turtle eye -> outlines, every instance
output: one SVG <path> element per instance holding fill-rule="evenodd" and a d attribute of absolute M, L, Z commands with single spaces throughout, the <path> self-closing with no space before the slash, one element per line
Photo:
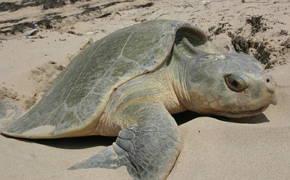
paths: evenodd
<path fill-rule="evenodd" d="M 228 87 L 233 91 L 237 92 L 241 92 L 247 88 L 248 86 L 244 79 L 243 80 L 240 76 L 233 74 L 228 74 L 224 76 L 225 81 Z"/>

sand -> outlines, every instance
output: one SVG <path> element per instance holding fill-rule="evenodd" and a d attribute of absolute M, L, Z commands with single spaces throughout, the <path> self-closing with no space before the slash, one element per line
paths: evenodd
<path fill-rule="evenodd" d="M 65 5 L 61 4 L 54 8 L 49 4 L 37 4 L 31 0 L 21 5 L 19 1 L 4 1 L 0 1 L 0 100 L 14 102 L 23 113 L 36 103 L 47 90 L 53 80 L 65 67 L 75 55 L 90 43 L 118 29 L 132 24 L 155 19 L 172 19 L 185 21 L 196 25 L 205 31 L 212 42 L 225 49 L 234 49 L 253 55 L 265 64 L 267 70 L 277 82 L 278 105 L 270 106 L 263 114 L 256 117 L 238 120 L 228 120 L 209 117 L 196 117 L 186 114 L 179 115 L 176 119 L 183 122 L 179 126 L 183 140 L 183 149 L 168 179 L 290 179 L 290 74 L 290 20 L 290 0 L 284 0 L 248 0 L 242 1 L 220 0 L 159 0 L 153 1 L 145 0 L 125 1 L 86 0 L 75 1 L 65 1 Z M 115 138 L 92 137 L 52 140 L 31 141 L 8 138 L 0 135 L 0 170 L 1 178 L 6 180 L 27 179 L 31 180 L 48 179 L 131 179 L 124 167 L 115 170 L 101 169 L 92 169 L 72 171 L 66 169 L 74 164 L 89 157 L 113 142 Z M 0 128 L 11 122 L 14 115 L 12 110 L 9 118 L 0 119 Z M 28 36 L 32 29 L 38 29 L 33 35 Z M 12 10 L 5 10 L 9 3 Z M 37 26 L 30 22 L 36 22 Z"/>

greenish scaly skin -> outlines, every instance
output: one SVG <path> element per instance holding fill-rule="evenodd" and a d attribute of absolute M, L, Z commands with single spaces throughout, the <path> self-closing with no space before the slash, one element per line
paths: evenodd
<path fill-rule="evenodd" d="M 147 102 L 145 103 L 135 104 L 126 108 L 126 115 L 136 120 L 136 125 L 130 126 L 122 130 L 121 130 L 115 143 L 91 158 L 73 166 L 69 169 L 90 168 L 96 167 L 107 168 L 111 168 L 113 169 L 122 166 L 126 166 L 129 173 L 136 179 L 164 179 L 172 168 L 177 157 L 180 151 L 180 142 L 177 130 L 177 125 L 174 119 L 166 109 L 166 108 L 158 103 Z"/>
<path fill-rule="evenodd" d="M 203 114 L 211 114 L 237 118 L 257 115 L 266 109 L 271 104 L 276 104 L 275 91 L 275 84 L 270 76 L 266 74 L 262 66 L 254 57 L 244 54 L 240 54 L 235 52 L 227 53 L 217 53 L 213 54 L 197 50 L 187 43 L 182 42 L 176 45 L 176 50 L 171 57 L 182 64 L 173 70 L 176 75 L 176 90 L 178 97 L 186 108 L 186 109 Z M 239 92 L 232 90 L 226 82 L 226 77 L 229 76 L 244 89 Z M 194 60 L 192 60 L 193 57 L 184 55 L 189 51 L 195 52 Z M 183 46 L 191 46 L 186 48 Z"/>
<path fill-rule="evenodd" d="M 200 30 L 182 22 L 161 20 L 132 26 L 118 31 L 100 40 L 76 57 L 61 76 L 56 81 L 53 87 L 43 99 L 29 112 L 7 128 L 3 133 L 14 137 L 35 138 L 53 138 L 90 135 L 97 135 L 118 136 L 116 142 L 90 158 L 71 167 L 70 169 L 91 168 L 117 168 L 121 166 L 126 166 L 129 173 L 136 179 L 163 179 L 168 176 L 181 149 L 181 143 L 176 123 L 171 114 L 183 111 L 189 110 L 203 114 L 210 114 L 236 118 L 257 115 L 267 108 L 271 104 L 275 104 L 275 95 L 274 84 L 270 76 L 265 73 L 260 63 L 251 56 L 244 54 L 222 52 L 207 42 L 206 37 Z"/>

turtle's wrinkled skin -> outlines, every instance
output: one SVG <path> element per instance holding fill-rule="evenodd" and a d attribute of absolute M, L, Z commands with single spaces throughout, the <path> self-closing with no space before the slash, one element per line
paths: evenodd
<path fill-rule="evenodd" d="M 275 104 L 275 93 L 273 80 L 264 71 L 260 63 L 254 58 L 248 55 L 232 52 L 228 53 L 219 50 L 208 43 L 205 34 L 197 28 L 183 22 L 164 20 L 157 20 L 135 25 L 117 31 L 98 41 L 78 55 L 74 59 L 64 72 L 56 79 L 54 85 L 38 104 L 14 123 L 7 127 L 2 133 L 11 136 L 25 138 L 55 138 L 92 135 L 118 136 L 116 142 L 90 158 L 73 166 L 69 169 L 101 167 L 102 168 L 117 168 L 125 165 L 130 175 L 136 179 L 163 179 L 167 177 L 180 151 L 181 143 L 176 123 L 171 114 L 188 110 L 203 114 L 210 114 L 236 118 L 253 116 L 263 112 L 271 104 Z"/>

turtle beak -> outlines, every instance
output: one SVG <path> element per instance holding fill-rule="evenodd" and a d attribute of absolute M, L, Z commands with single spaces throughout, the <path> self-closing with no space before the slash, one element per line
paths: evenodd
<path fill-rule="evenodd" d="M 274 94 L 271 100 L 270 104 L 275 105 L 277 105 L 277 98 L 275 94 Z"/>

